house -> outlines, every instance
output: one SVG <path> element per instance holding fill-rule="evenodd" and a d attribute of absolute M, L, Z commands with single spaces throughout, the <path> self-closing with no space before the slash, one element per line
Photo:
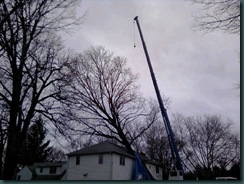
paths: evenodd
<path fill-rule="evenodd" d="M 72 152 L 67 154 L 68 158 L 67 163 L 67 168 L 66 172 L 67 180 L 131 180 L 134 172 L 135 156 L 129 153 L 125 148 L 106 141 L 101 143 L 87 147 L 77 151 Z M 145 155 L 141 155 L 142 160 L 153 177 L 158 180 L 162 180 L 162 168 L 157 164 L 149 160 Z"/>
<path fill-rule="evenodd" d="M 125 147 L 119 146 L 115 144 L 106 141 L 101 143 L 87 147 L 77 151 L 72 152 L 66 155 L 68 156 L 67 162 L 54 162 L 36 163 L 31 166 L 25 166 L 17 175 L 16 179 L 19 180 L 132 180 L 133 175 L 134 173 L 136 156 L 128 152 Z M 153 162 L 144 155 L 140 154 L 141 159 L 153 178 L 158 180 L 162 180 L 162 169 L 159 164 Z"/>
<path fill-rule="evenodd" d="M 65 180 L 66 178 L 66 162 L 46 162 L 44 163 L 36 163 L 31 166 L 25 166 L 22 170 L 18 172 L 16 179 L 19 180 Z"/>
<path fill-rule="evenodd" d="M 17 175 L 16 180 L 31 180 L 35 172 L 35 168 L 37 167 L 33 166 L 26 166 L 21 170 L 19 171 Z"/>

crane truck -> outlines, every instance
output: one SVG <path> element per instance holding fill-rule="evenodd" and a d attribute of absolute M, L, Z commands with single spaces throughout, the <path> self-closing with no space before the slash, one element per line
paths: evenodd
<path fill-rule="evenodd" d="M 157 83 L 156 78 L 154 74 L 150 59 L 145 42 L 143 36 L 139 22 L 138 17 L 137 15 L 134 19 L 137 25 L 142 43 L 144 51 L 147 61 L 151 76 L 152 80 L 155 90 L 161 113 L 165 127 L 167 134 L 168 139 L 171 151 L 171 165 L 169 173 L 169 177 L 168 180 L 183 180 L 183 170 L 181 158 L 180 158 L 177 146 L 176 147 L 174 136 L 170 123 L 167 113 L 167 111 L 165 107 L 162 99 L 160 93 Z"/>

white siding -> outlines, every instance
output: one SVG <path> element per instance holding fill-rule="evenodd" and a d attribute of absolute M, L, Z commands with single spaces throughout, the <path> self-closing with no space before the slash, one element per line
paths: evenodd
<path fill-rule="evenodd" d="M 103 164 L 98 164 L 98 160 L 99 156 L 98 154 L 93 154 L 95 155 L 82 155 L 80 158 L 80 164 L 76 166 L 76 156 L 72 156 L 68 157 L 67 172 L 67 180 L 110 180 L 111 176 L 111 164 L 112 154 L 103 154 Z"/>
<path fill-rule="evenodd" d="M 162 169 L 163 168 L 159 167 L 159 171 L 157 174 L 156 169 L 156 165 L 152 164 L 146 164 L 146 166 L 153 177 L 157 180 L 162 180 L 163 179 L 162 174 Z"/>
<path fill-rule="evenodd" d="M 67 180 L 67 171 L 65 174 L 60 180 Z"/>
<path fill-rule="evenodd" d="M 120 155 L 116 154 L 113 154 L 113 161 L 111 166 L 112 174 L 112 180 L 130 180 L 132 179 L 132 175 L 134 166 L 134 161 L 133 159 L 129 157 L 125 157 L 125 165 L 120 165 Z"/>
<path fill-rule="evenodd" d="M 133 159 L 129 157 L 125 157 L 125 165 L 120 165 L 120 155 L 115 153 L 111 153 L 113 154 L 103 154 L 103 164 L 98 164 L 99 154 L 89 155 L 84 155 L 80 156 L 80 164 L 76 166 L 76 156 L 72 156 L 68 157 L 67 168 L 66 174 L 67 180 L 131 180 L 132 178 L 134 166 L 134 159 Z M 147 167 L 154 178 L 158 180 L 162 180 L 162 169 L 163 168 L 159 167 L 159 173 L 156 173 L 156 165 L 150 164 L 146 164 Z"/>
<path fill-rule="evenodd" d="M 31 180 L 32 176 L 32 173 L 26 165 L 17 175 L 16 179 L 18 179 L 19 175 L 20 176 L 20 180 Z"/>

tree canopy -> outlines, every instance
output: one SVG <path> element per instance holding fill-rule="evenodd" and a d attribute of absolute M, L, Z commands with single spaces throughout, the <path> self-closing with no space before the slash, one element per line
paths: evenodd
<path fill-rule="evenodd" d="M 75 127 L 78 129 L 85 135 L 94 135 L 114 139 L 125 146 L 130 151 L 132 151 L 131 144 L 144 132 L 152 125 L 157 118 L 158 110 L 156 106 L 148 104 L 138 91 L 138 87 L 136 83 L 137 76 L 133 74 L 130 69 L 126 67 L 126 60 L 121 57 L 115 56 L 103 47 L 99 46 L 98 47 L 94 47 L 75 57 L 72 63 L 67 64 L 67 69 L 69 72 L 69 83 L 66 84 L 66 89 L 63 91 L 69 100 L 65 109 L 68 117 L 69 121 L 79 122 L 80 125 Z"/>

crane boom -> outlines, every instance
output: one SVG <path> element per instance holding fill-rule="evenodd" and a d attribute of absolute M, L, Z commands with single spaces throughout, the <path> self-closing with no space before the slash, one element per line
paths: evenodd
<path fill-rule="evenodd" d="M 149 68 L 152 80 L 155 90 L 157 98 L 161 112 L 166 130 L 168 139 L 169 142 L 172 155 L 172 159 L 174 163 L 174 170 L 181 172 L 183 175 L 183 169 L 181 161 L 177 147 L 175 143 L 174 135 L 171 127 L 170 122 L 168 117 L 167 112 L 164 106 L 157 83 L 150 60 L 150 58 L 147 49 L 139 23 L 138 17 L 137 15 L 134 19 L 136 22 L 139 32 L 143 47 L 147 61 Z"/>

